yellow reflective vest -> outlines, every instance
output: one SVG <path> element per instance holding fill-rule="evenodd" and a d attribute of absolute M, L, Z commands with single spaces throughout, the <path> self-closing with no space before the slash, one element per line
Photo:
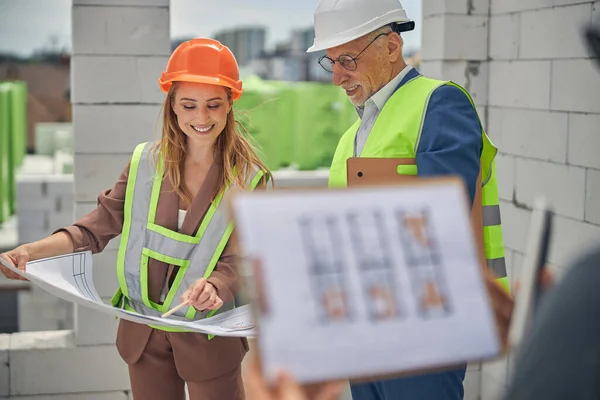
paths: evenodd
<path fill-rule="evenodd" d="M 155 219 L 160 191 L 163 180 L 163 169 L 161 159 L 156 166 L 151 153 L 153 142 L 139 144 L 134 151 L 130 165 L 125 199 L 123 227 L 117 261 L 117 272 L 119 288 L 112 300 L 113 306 L 136 312 L 143 315 L 158 317 L 178 305 L 180 297 L 197 279 L 210 277 L 232 233 L 233 223 L 228 216 L 224 197 L 229 187 L 223 188 L 212 202 L 196 234 L 191 236 L 168 229 L 155 223 Z M 163 304 L 154 303 L 149 297 L 148 270 L 148 262 L 150 258 L 180 267 Z M 223 305 L 219 310 L 207 310 L 199 313 L 192 305 L 175 312 L 171 318 L 182 320 L 199 320 L 236 307 L 233 301 Z M 254 190 L 266 172 L 257 169 L 249 178 L 248 185 L 249 190 Z M 185 330 L 179 328 L 149 325 L 157 329 L 176 332 Z"/>
<path fill-rule="evenodd" d="M 443 85 L 453 85 L 461 89 L 473 104 L 472 98 L 466 90 L 453 82 L 435 80 L 422 76 L 418 76 L 399 87 L 386 103 L 371 130 L 360 157 L 383 158 L 415 158 L 418 147 L 429 99 L 434 90 Z M 508 291 L 509 287 L 506 269 L 495 167 L 495 159 L 497 149 L 482 128 L 483 149 L 480 157 L 481 187 L 477 188 L 481 193 L 484 245 L 487 266 L 498 278 L 498 282 Z M 335 153 L 330 170 L 329 187 L 345 187 L 347 183 L 346 160 L 353 156 L 355 137 L 361 121 L 357 120 L 355 124 L 349 128 L 341 138 Z M 418 166 L 414 165 L 398 165 L 398 173 L 405 175 L 418 175 Z"/>

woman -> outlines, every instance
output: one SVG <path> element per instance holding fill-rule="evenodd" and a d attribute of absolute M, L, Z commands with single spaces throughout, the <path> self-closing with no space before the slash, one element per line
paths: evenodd
<path fill-rule="evenodd" d="M 172 314 L 175 319 L 198 319 L 232 308 L 238 285 L 232 246 L 228 244 L 232 226 L 226 215 L 224 198 L 231 186 L 251 190 L 268 182 L 270 174 L 249 143 L 237 130 L 232 104 L 243 93 L 236 59 L 228 48 L 211 39 L 193 39 L 180 45 L 173 53 L 159 81 L 161 89 L 167 93 L 163 107 L 162 139 L 156 143 L 140 144 L 113 188 L 100 194 L 97 208 L 71 226 L 59 230 L 48 238 L 21 246 L 3 255 L 24 271 L 26 261 L 78 251 L 91 250 L 94 254 L 102 251 L 110 240 L 121 234 L 117 266 L 120 287 L 113 300 L 114 305 L 148 315 L 160 315 L 185 301 L 186 307 Z M 202 334 L 176 331 L 120 320 L 116 343 L 119 353 L 128 365 L 134 399 L 144 400 L 185 399 L 184 382 L 188 387 L 190 399 L 243 399 L 244 395 L 241 377 L 241 362 L 249 348 L 245 338 L 208 337 Z M 5 270 L 4 274 L 10 278 L 19 277 Z"/>

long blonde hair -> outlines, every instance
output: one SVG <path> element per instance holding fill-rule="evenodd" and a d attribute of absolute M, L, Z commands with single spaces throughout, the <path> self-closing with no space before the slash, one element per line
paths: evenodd
<path fill-rule="evenodd" d="M 227 116 L 226 124 L 223 131 L 218 137 L 214 146 L 214 158 L 219 167 L 219 175 L 217 183 L 220 192 L 233 183 L 240 188 L 247 188 L 247 183 L 251 174 L 255 173 L 257 169 L 261 170 L 272 179 L 270 171 L 257 155 L 256 150 L 245 127 L 235 118 L 233 105 Z M 164 178 L 169 179 L 174 190 L 183 201 L 187 209 L 192 204 L 193 196 L 184 185 L 182 177 L 186 152 L 186 145 L 187 137 L 178 124 L 176 115 L 172 107 L 175 101 L 177 83 L 175 82 L 171 87 L 162 106 L 163 123 L 161 138 L 154 148 L 154 161 L 157 162 L 159 158 L 163 161 L 164 171 Z M 232 98 L 231 90 L 227 88 L 227 95 L 230 102 Z M 263 176 L 262 183 L 267 182 Z"/>

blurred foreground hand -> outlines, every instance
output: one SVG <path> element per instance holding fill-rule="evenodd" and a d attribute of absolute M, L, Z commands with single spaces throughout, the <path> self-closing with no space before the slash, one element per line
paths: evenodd
<path fill-rule="evenodd" d="M 343 386 L 343 382 L 332 382 L 319 385 L 310 385 L 310 388 L 301 386 L 292 377 L 285 373 L 280 374 L 276 383 L 274 386 L 269 386 L 262 375 L 256 356 L 252 356 L 246 371 L 244 378 L 247 400 L 339 400 L 342 392 Z"/>
<path fill-rule="evenodd" d="M 486 285 L 490 296 L 493 309 L 500 332 L 502 343 L 505 349 L 508 345 L 508 334 L 514 306 L 514 297 L 505 291 L 495 280 L 497 278 L 493 273 L 486 269 L 484 275 Z M 540 278 L 541 287 L 546 288 L 553 284 L 554 279 L 548 268 L 543 268 Z M 519 288 L 518 281 L 514 288 L 514 295 L 517 295 Z"/>

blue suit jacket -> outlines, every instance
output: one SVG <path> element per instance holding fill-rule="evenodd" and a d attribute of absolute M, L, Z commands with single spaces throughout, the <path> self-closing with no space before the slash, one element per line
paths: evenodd
<path fill-rule="evenodd" d="M 443 85 L 435 90 L 432 94 L 425 113 L 421 137 L 416 155 L 416 162 L 419 176 L 459 175 L 464 181 L 468 189 L 471 205 L 475 196 L 476 182 L 480 168 L 480 158 L 483 146 L 482 137 L 482 128 L 476 111 L 467 96 L 457 86 Z M 421 75 L 413 68 L 401 81 L 396 90 L 409 81 Z"/>

